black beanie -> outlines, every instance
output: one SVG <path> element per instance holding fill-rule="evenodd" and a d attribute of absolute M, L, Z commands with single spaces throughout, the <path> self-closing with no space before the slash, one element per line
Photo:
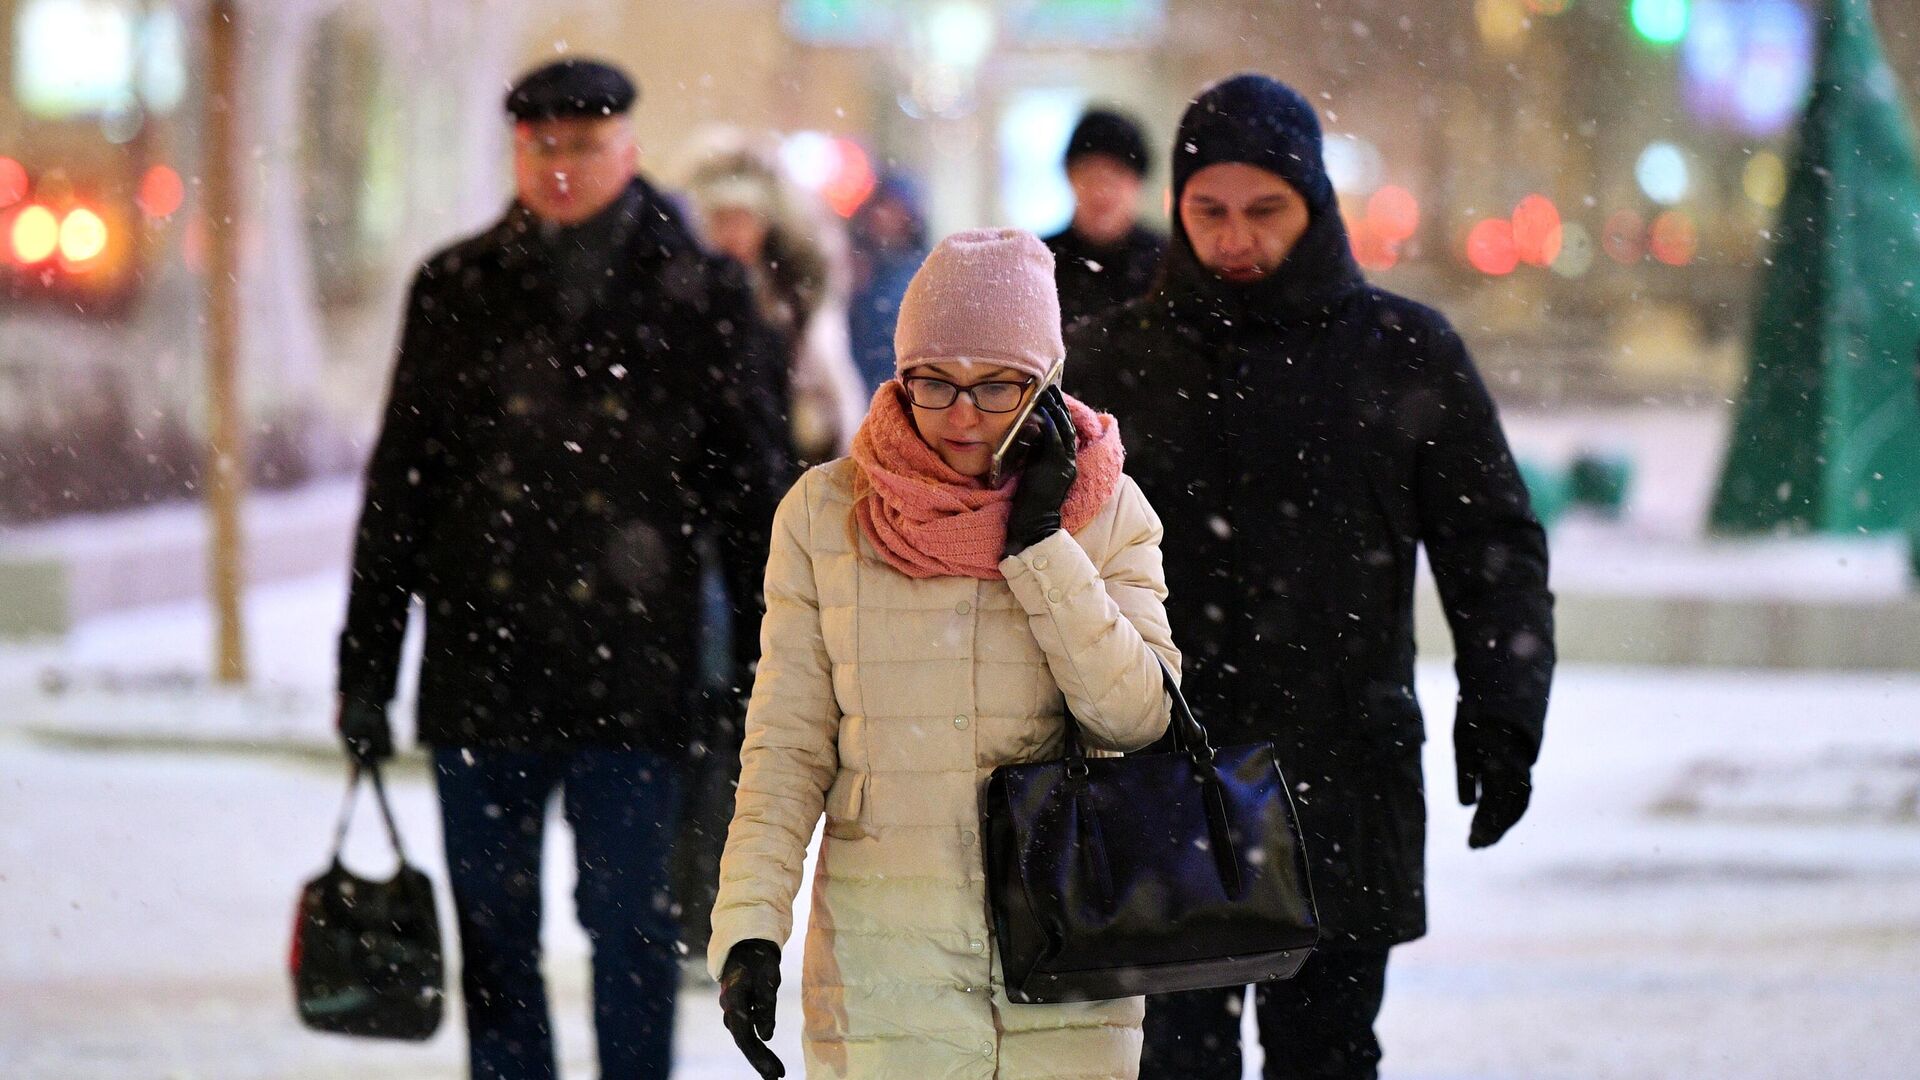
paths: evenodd
<path fill-rule="evenodd" d="M 1187 181 L 1199 170 L 1214 164 L 1240 162 L 1277 174 L 1301 194 L 1315 218 L 1334 205 L 1334 194 L 1322 157 L 1322 130 L 1313 108 L 1304 97 L 1290 87 L 1265 75 L 1242 73 L 1209 86 L 1194 99 L 1182 117 L 1174 144 L 1172 167 L 1172 196 L 1177 206 Z"/>
<path fill-rule="evenodd" d="M 1064 154 L 1064 163 L 1069 167 L 1079 157 L 1091 154 L 1100 154 L 1116 159 L 1142 178 L 1150 171 L 1151 163 L 1146 143 L 1139 127 L 1132 119 L 1118 112 L 1095 108 L 1086 112 L 1073 131 Z"/>

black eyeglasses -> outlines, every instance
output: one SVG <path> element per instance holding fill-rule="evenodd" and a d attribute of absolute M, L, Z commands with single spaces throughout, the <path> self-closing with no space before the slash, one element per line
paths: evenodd
<path fill-rule="evenodd" d="M 931 410 L 943 410 L 955 404 L 960 394 L 966 394 L 975 408 L 984 413 L 1001 414 L 1018 410 L 1033 380 L 983 382 L 964 387 L 943 379 L 923 376 L 905 377 L 902 381 L 912 405 Z"/>

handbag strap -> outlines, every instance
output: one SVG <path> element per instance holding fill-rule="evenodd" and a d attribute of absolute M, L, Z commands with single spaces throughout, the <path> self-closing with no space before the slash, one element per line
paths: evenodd
<path fill-rule="evenodd" d="M 1149 648 L 1162 672 L 1164 692 L 1170 700 L 1172 733 L 1175 750 L 1193 759 L 1197 764 L 1210 766 L 1215 755 L 1208 733 L 1192 711 L 1165 660 L 1155 651 Z M 1083 778 L 1087 771 L 1078 722 L 1069 709 L 1065 714 L 1066 724 L 1065 758 L 1070 776 Z"/>
<path fill-rule="evenodd" d="M 378 806 L 395 852 L 402 865 L 407 865 L 408 861 L 397 825 L 386 793 L 378 764 L 362 765 L 355 761 L 350 767 L 350 774 L 335 837 L 333 849 L 333 861 L 337 864 L 344 846 L 356 804 L 356 798 L 363 774 L 370 778 Z"/>
<path fill-rule="evenodd" d="M 1206 838 L 1226 894 L 1237 899 L 1244 895 L 1245 885 L 1224 789 L 1214 769 L 1215 752 L 1207 732 L 1192 711 L 1165 660 L 1155 653 L 1171 708 L 1171 726 L 1175 751 L 1188 757 L 1203 782 L 1208 834 Z M 1110 903 L 1112 898 L 1111 870 L 1108 865 L 1102 829 L 1092 807 L 1084 807 L 1076 815 L 1078 827 L 1077 847 L 1084 857 L 1095 888 Z M 1084 790 L 1090 774 L 1078 734 L 1078 723 L 1069 710 L 1066 714 L 1066 744 L 1065 769 L 1071 791 Z"/>

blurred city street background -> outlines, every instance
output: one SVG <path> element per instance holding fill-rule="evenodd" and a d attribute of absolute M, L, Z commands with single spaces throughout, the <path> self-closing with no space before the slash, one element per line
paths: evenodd
<path fill-rule="evenodd" d="M 1551 539 L 1562 653 L 1531 812 L 1498 848 L 1470 853 L 1452 790 L 1450 642 L 1424 575 L 1418 616 L 1428 740 L 1430 936 L 1396 951 L 1381 1031 L 1391 1080 L 1911 1080 L 1920 1062 L 1920 409 L 1914 389 L 1920 259 L 1870 273 L 1839 263 L 1870 238 L 1782 217 L 1796 185 L 1836 161 L 1869 161 L 1837 194 L 1920 223 L 1910 149 L 1920 75 L 1920 6 L 1899 0 L 1392 0 L 595 0 L 0 0 L 0 1079 L 299 1080 L 462 1076 L 459 1013 L 419 1047 L 317 1036 L 297 1024 L 285 969 L 296 889 L 323 865 L 345 774 L 333 733 L 334 657 L 362 465 L 383 403 L 407 280 L 424 256 L 498 216 L 512 189 L 500 95 L 517 72 L 560 54 L 604 55 L 635 73 L 644 171 L 677 191 L 715 146 L 753 144 L 776 160 L 858 288 L 858 211 L 890 182 L 911 193 L 932 237 L 984 223 L 1057 230 L 1072 210 L 1060 152 L 1085 107 L 1111 103 L 1140 117 L 1163 164 L 1147 178 L 1146 220 L 1165 226 L 1166 150 L 1182 105 L 1208 80 L 1251 69 L 1289 80 L 1321 108 L 1340 202 L 1368 277 L 1448 313 L 1486 373 Z M 1832 305 L 1879 329 L 1834 347 L 1879 373 L 1832 392 L 1821 359 L 1763 342 L 1770 270 L 1814 251 L 1831 253 Z M 592 1075 L 585 939 L 571 919 L 568 838 L 549 830 L 548 966 L 567 1075 Z M 211 10 L 236 26 L 235 213 L 208 218 Z M 749 1075 L 720 1022 L 714 987 L 690 973 L 682 994 L 676 1078 Z M 217 552 L 207 507 L 209 443 L 219 416 L 239 418 L 238 548 Z M 433 794 L 419 755 L 404 753 L 392 787 L 411 855 L 444 886 Z M 210 280 L 236 289 L 232 393 L 213 388 Z M 776 1051 L 798 1063 L 798 950 L 790 950 Z M 1819 70 L 1857 118 L 1858 130 L 1806 122 Z M 1843 71 L 1828 34 L 1846 18 L 1873 30 L 1872 55 Z M 243 587 L 222 639 L 216 568 L 225 558 Z M 1803 363 L 1801 393 L 1755 394 L 1762 372 Z M 392 865 L 370 827 L 349 848 L 363 871 Z M 1757 461 L 1728 449 L 1757 426 L 1783 434 Z M 1737 500 L 1755 489 L 1780 512 L 1763 521 Z M 1893 150 L 1875 116 L 1905 126 Z"/>

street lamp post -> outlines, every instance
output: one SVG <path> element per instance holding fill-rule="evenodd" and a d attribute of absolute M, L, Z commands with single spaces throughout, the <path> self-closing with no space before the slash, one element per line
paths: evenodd
<path fill-rule="evenodd" d="M 240 510 L 246 480 L 241 397 L 238 391 L 239 314 L 238 283 L 240 229 L 238 128 L 240 17 L 235 0 L 210 0 L 207 9 L 206 38 L 208 83 L 203 171 L 204 215 L 208 243 L 206 273 L 208 429 L 209 433 L 206 495 L 211 527 L 209 583 L 216 619 L 216 677 L 222 684 L 243 684 L 248 676 L 242 622 L 243 561 Z"/>

